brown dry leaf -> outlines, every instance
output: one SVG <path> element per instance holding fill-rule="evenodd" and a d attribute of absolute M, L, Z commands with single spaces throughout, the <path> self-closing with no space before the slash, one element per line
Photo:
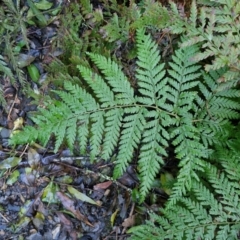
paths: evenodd
<path fill-rule="evenodd" d="M 29 148 L 28 151 L 28 162 L 31 168 L 34 168 L 38 166 L 40 162 L 41 158 L 39 154 L 35 149 L 31 148 Z"/>
<path fill-rule="evenodd" d="M 75 208 L 74 203 L 74 201 L 64 194 L 60 192 L 57 192 L 56 194 L 59 199 L 62 203 L 65 208 L 69 211 L 72 212 L 77 219 L 84 222 L 85 223 L 90 226 L 93 227 L 93 226 L 83 214 L 81 214 L 79 210 Z"/>
<path fill-rule="evenodd" d="M 135 215 L 133 215 L 125 219 L 123 223 L 122 222 L 122 226 L 126 228 L 131 227 L 135 224 Z"/>
<path fill-rule="evenodd" d="M 61 223 L 64 227 L 64 228 L 68 233 L 72 239 L 73 240 L 77 240 L 77 234 L 73 227 L 73 225 L 71 221 L 62 213 L 61 212 L 57 212 L 57 214 L 59 218 Z"/>
<path fill-rule="evenodd" d="M 45 216 L 49 215 L 48 214 L 48 211 L 46 210 L 44 205 L 42 201 L 41 200 L 42 192 L 40 192 L 37 197 L 34 201 L 33 206 L 34 209 L 41 213 Z"/>
<path fill-rule="evenodd" d="M 107 189 L 110 185 L 111 187 L 112 181 L 107 181 L 105 182 L 104 182 L 97 184 L 94 186 L 94 190 L 96 190 Z"/>

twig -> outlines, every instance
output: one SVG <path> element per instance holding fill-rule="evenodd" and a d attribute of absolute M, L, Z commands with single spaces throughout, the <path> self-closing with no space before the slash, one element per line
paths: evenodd
<path fill-rule="evenodd" d="M 26 151 L 29 146 L 29 144 L 27 144 L 20 156 L 20 158 L 24 155 Z"/>
<path fill-rule="evenodd" d="M 17 93 L 16 93 L 13 103 L 12 102 L 11 107 L 8 114 L 7 119 L 10 120 L 10 115 L 11 113 L 17 98 Z"/>
<path fill-rule="evenodd" d="M 0 215 L 8 224 L 9 222 L 9 221 L 5 216 L 0 213 Z"/>

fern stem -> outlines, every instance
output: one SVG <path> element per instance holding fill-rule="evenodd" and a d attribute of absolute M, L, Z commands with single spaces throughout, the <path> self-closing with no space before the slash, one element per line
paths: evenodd
<path fill-rule="evenodd" d="M 110 107 L 95 109 L 97 110 L 87 111 L 86 110 L 85 114 L 90 114 L 95 112 L 106 111 L 118 108 L 119 108 L 123 109 L 121 108 L 135 107 L 139 107 L 144 108 L 157 110 L 159 112 L 163 112 L 178 119 L 180 118 L 179 116 L 175 114 L 164 110 L 159 108 L 160 107 L 151 106 L 147 105 L 135 104 L 130 104 L 128 105 L 115 105 Z M 72 116 L 74 116 L 74 117 L 79 114 L 76 114 Z"/>

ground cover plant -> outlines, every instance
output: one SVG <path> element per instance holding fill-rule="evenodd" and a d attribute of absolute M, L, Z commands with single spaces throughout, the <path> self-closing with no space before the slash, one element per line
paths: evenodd
<path fill-rule="evenodd" d="M 162 208 L 149 212 L 149 220 L 129 230 L 129 239 L 237 239 L 239 235 L 239 147 L 239 86 L 239 22 L 240 4 L 236 0 L 222 1 L 193 1 L 188 13 L 184 11 L 184 5 L 171 3 L 165 6 L 155 1 L 133 2 L 128 6 L 112 1 L 108 6 L 104 0 L 101 7 L 94 7 L 87 1 L 82 1 L 80 7 L 81 15 L 72 29 L 66 43 L 68 56 L 56 61 L 49 70 L 53 74 L 47 83 L 54 82 L 55 86 L 51 93 L 51 97 L 42 102 L 42 106 L 32 118 L 35 126 L 26 126 L 20 133 L 15 132 L 10 141 L 11 145 L 40 143 L 45 147 L 49 141 L 55 140 L 54 150 L 57 154 L 59 149 L 67 145 L 75 154 L 89 154 L 92 162 L 97 162 L 101 158 L 114 165 L 113 179 L 118 179 L 128 171 L 128 167 L 134 162 L 139 183 L 132 192 L 132 200 L 144 204 L 149 202 L 148 196 L 153 190 L 161 175 L 165 176 L 161 171 L 172 156 L 178 165 L 177 171 L 172 175 L 176 176 L 171 187 L 163 188 L 169 194 L 169 198 Z M 80 26 L 85 26 L 83 38 L 78 40 L 77 34 Z M 125 53 L 120 55 L 127 63 L 117 57 L 121 49 L 126 49 Z M 64 66 L 63 72 L 57 73 L 58 66 Z M 69 19 L 76 14 L 74 8 L 70 12 Z M 132 72 L 126 71 L 131 64 L 134 66 Z M 51 183 L 51 188 L 58 188 Z"/>

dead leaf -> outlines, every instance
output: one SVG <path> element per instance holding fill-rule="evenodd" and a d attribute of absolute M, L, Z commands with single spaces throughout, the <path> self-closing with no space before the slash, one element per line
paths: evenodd
<path fill-rule="evenodd" d="M 53 203 L 57 203 L 56 194 L 56 193 L 59 189 L 58 185 L 53 183 L 53 181 L 51 181 L 45 188 L 43 191 L 42 197 L 42 201 L 47 202 L 49 203 L 47 204 Z"/>
<path fill-rule="evenodd" d="M 37 212 L 32 221 L 35 227 L 38 229 L 42 228 L 45 218 L 43 214 L 41 212 Z"/>
<path fill-rule="evenodd" d="M 54 239 L 58 239 L 58 238 L 60 234 L 61 226 L 62 225 L 58 224 L 57 225 L 52 231 L 53 240 Z"/>
<path fill-rule="evenodd" d="M 59 216 L 60 221 L 63 226 L 63 228 L 67 231 L 70 236 L 72 240 L 77 240 L 77 235 L 76 231 L 75 231 L 72 223 L 63 213 L 59 212 L 57 212 L 58 218 Z"/>
<path fill-rule="evenodd" d="M 108 181 L 104 182 L 97 184 L 94 186 L 94 190 L 99 190 L 103 189 L 103 190 L 108 188 L 108 187 L 112 185 L 112 181 Z"/>
<path fill-rule="evenodd" d="M 127 187 L 133 188 L 135 187 L 138 180 L 136 173 L 133 167 L 131 166 L 129 166 L 126 171 L 118 180 L 120 183 Z"/>
<path fill-rule="evenodd" d="M 23 127 L 23 123 L 24 121 L 22 117 L 17 118 L 14 122 L 14 128 L 11 130 L 14 131 L 20 129 Z"/>
<path fill-rule="evenodd" d="M 62 203 L 64 207 L 64 208 L 73 213 L 76 218 L 81 221 L 82 221 L 88 225 L 92 227 L 93 227 L 93 226 L 83 214 L 81 214 L 79 210 L 75 208 L 75 206 L 74 201 L 64 194 L 60 192 L 57 192 L 56 195 Z"/>
<path fill-rule="evenodd" d="M 38 152 L 34 149 L 33 148 L 29 148 L 28 151 L 28 162 L 32 169 L 33 168 L 34 168 L 38 166 L 40 162 L 41 158 L 39 153 L 38 155 Z"/>
<path fill-rule="evenodd" d="M 70 186 L 67 187 L 67 188 L 69 192 L 70 194 L 71 192 L 71 195 L 80 200 L 84 202 L 87 202 L 95 205 L 99 205 L 96 202 L 84 194 L 80 192 L 76 189 Z"/>
<path fill-rule="evenodd" d="M 119 212 L 119 209 L 118 209 L 111 215 L 110 222 L 111 220 L 111 225 L 113 228 L 114 222 L 116 217 L 118 212 Z"/>
<path fill-rule="evenodd" d="M 10 157 L 0 162 L 0 169 L 9 169 L 16 166 L 20 163 L 22 159 L 18 157 Z"/>
<path fill-rule="evenodd" d="M 73 229 L 73 224 L 72 223 L 63 213 L 59 212 L 55 213 L 57 214 L 59 218 L 61 223 L 65 226 L 71 226 Z"/>
<path fill-rule="evenodd" d="M 127 218 L 126 218 L 122 224 L 122 226 L 128 228 L 128 227 L 132 227 L 135 223 L 135 215 L 133 215 L 131 216 Z"/>

